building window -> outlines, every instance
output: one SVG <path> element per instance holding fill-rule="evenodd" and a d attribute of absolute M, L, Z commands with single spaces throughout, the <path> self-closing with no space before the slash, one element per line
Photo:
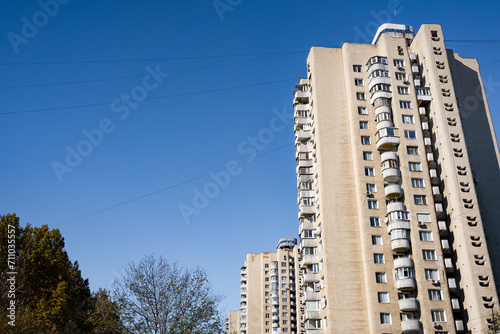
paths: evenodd
<path fill-rule="evenodd" d="M 265 280 L 266 282 L 269 281 L 269 277 L 265 277 Z"/>
<path fill-rule="evenodd" d="M 423 259 L 426 260 L 433 261 L 437 260 L 436 255 L 436 254 L 435 250 L 422 250 L 423 255 Z"/>
<path fill-rule="evenodd" d="M 414 139 L 418 138 L 416 136 L 416 131 L 412 130 L 404 130 L 405 138 L 410 139 Z"/>
<path fill-rule="evenodd" d="M 439 289 L 429 289 L 428 292 L 429 296 L 429 300 L 436 301 L 438 301 L 443 300 L 442 291 Z"/>
<path fill-rule="evenodd" d="M 355 81 L 355 85 L 358 86 L 364 86 L 363 79 L 361 79 L 355 78 L 354 81 Z"/>
<path fill-rule="evenodd" d="M 368 122 L 366 121 L 360 121 L 359 124 L 360 129 L 368 129 Z"/>
<path fill-rule="evenodd" d="M 288 328 L 282 328 L 282 332 L 288 332 Z M 287 325 L 288 321 L 287 323 L 287 320 L 283 320 L 283 324 L 286 325 Z"/>
<path fill-rule="evenodd" d="M 419 154 L 419 150 L 417 146 L 407 146 L 407 154 L 410 155 L 417 155 Z"/>
<path fill-rule="evenodd" d="M 282 315 L 284 317 L 288 317 L 288 313 L 287 312 L 283 312 Z"/>
<path fill-rule="evenodd" d="M 282 269 L 281 272 L 282 274 L 286 274 L 287 272 L 287 270 L 286 269 Z"/>
<path fill-rule="evenodd" d="M 377 192 L 376 185 L 376 184 L 371 183 L 367 183 L 366 186 L 366 192 L 368 193 L 372 193 Z"/>
<path fill-rule="evenodd" d="M 265 284 L 265 289 L 269 289 L 269 284 Z"/>
<path fill-rule="evenodd" d="M 359 92 L 357 92 L 356 95 L 357 100 L 366 100 L 365 93 Z"/>
<path fill-rule="evenodd" d="M 373 167 L 366 167 L 364 168 L 365 172 L 365 176 L 375 176 L 374 169 Z"/>
<path fill-rule="evenodd" d="M 406 81 L 406 75 L 405 73 L 397 72 L 396 71 L 395 76 L 396 80 L 399 80 Z"/>
<path fill-rule="evenodd" d="M 353 65 L 353 71 L 356 72 L 362 72 L 362 66 L 360 65 Z"/>
<path fill-rule="evenodd" d="M 265 316 L 265 318 L 270 318 L 270 314 L 268 313 L 266 313 Z"/>
<path fill-rule="evenodd" d="M 385 272 L 377 272 L 375 273 L 376 277 L 376 282 L 379 283 L 387 283 L 387 276 Z"/>
<path fill-rule="evenodd" d="M 410 109 L 411 107 L 411 102 L 409 101 L 400 101 L 400 108 L 405 109 Z"/>
<path fill-rule="evenodd" d="M 373 227 L 380 227 L 381 225 L 380 226 L 380 221 L 379 217 L 370 217 L 370 226 Z"/>
<path fill-rule="evenodd" d="M 378 292 L 378 302 L 381 303 L 389 303 L 389 293 L 387 292 Z"/>
<path fill-rule="evenodd" d="M 419 236 L 421 241 L 433 241 L 433 238 L 432 231 L 419 231 Z"/>
<path fill-rule="evenodd" d="M 446 319 L 444 310 L 431 310 L 432 320 L 434 322 L 446 322 Z"/>
<path fill-rule="evenodd" d="M 412 124 L 414 123 L 414 119 L 413 115 L 407 115 L 403 114 L 402 117 L 403 123 L 408 123 Z"/>
<path fill-rule="evenodd" d="M 421 172 L 422 170 L 421 163 L 419 162 L 409 162 L 409 170 L 415 172 Z"/>
<path fill-rule="evenodd" d="M 358 114 L 361 115 L 367 115 L 368 113 L 367 108 L 365 107 L 358 107 Z"/>
<path fill-rule="evenodd" d="M 432 30 L 431 33 L 431 37 L 436 37 L 434 38 L 438 37 L 438 31 Z"/>
<path fill-rule="evenodd" d="M 304 205 L 313 206 L 314 204 L 314 197 L 303 197 L 302 200 L 302 204 Z"/>
<path fill-rule="evenodd" d="M 391 324 L 391 314 L 389 313 L 380 313 L 380 318 L 381 324 Z"/>
<path fill-rule="evenodd" d="M 410 94 L 409 93 L 409 88 L 404 86 L 398 86 L 397 89 L 399 94 L 406 95 Z"/>
<path fill-rule="evenodd" d="M 372 235 L 372 245 L 382 245 L 383 243 L 382 236 L 378 235 Z"/>
<path fill-rule="evenodd" d="M 265 329 L 265 333 L 270 333 L 270 329 Z"/>
<path fill-rule="evenodd" d="M 378 201 L 376 200 L 368 200 L 368 208 L 371 209 L 376 209 L 380 208 L 378 206 Z"/>
<path fill-rule="evenodd" d="M 320 329 L 321 327 L 321 319 L 310 319 L 306 320 L 306 329 Z"/>
<path fill-rule="evenodd" d="M 399 67 L 404 67 L 404 60 L 398 59 L 394 59 L 394 66 Z"/>
<path fill-rule="evenodd" d="M 267 268 L 269 268 L 269 264 L 267 263 L 265 263 L 264 267 Z"/>
<path fill-rule="evenodd" d="M 411 179 L 412 187 L 417 188 L 423 188 L 424 186 L 424 180 L 421 178 L 413 178 Z"/>
<path fill-rule="evenodd" d="M 439 280 L 439 273 L 437 269 L 425 269 L 425 274 L 426 280 Z"/>
<path fill-rule="evenodd" d="M 426 196 L 424 195 L 414 195 L 414 203 L 417 205 L 427 205 Z"/>
<path fill-rule="evenodd" d="M 371 143 L 370 138 L 369 136 L 361 136 L 361 143 L 364 145 L 369 145 Z"/>
<path fill-rule="evenodd" d="M 364 151 L 363 154 L 363 160 L 371 161 L 373 160 L 373 156 L 372 152 L 370 152 Z"/>
<path fill-rule="evenodd" d="M 382 253 L 374 253 L 374 263 L 377 264 L 381 264 L 385 263 L 384 254 Z"/>

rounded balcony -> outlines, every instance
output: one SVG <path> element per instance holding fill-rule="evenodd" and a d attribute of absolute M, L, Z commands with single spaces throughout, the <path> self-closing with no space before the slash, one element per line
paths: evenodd
<path fill-rule="evenodd" d="M 398 169 L 400 168 L 387 168 L 382 170 L 382 174 L 385 182 L 394 183 L 396 183 L 400 181 L 401 179 L 401 171 Z"/>
<path fill-rule="evenodd" d="M 411 225 L 409 220 L 395 220 L 388 224 L 387 229 L 388 229 L 388 233 L 390 233 L 394 230 L 401 230 L 399 229 L 409 230 L 411 229 Z"/>
<path fill-rule="evenodd" d="M 279 298 L 273 298 L 272 301 L 272 305 L 279 305 Z"/>
<path fill-rule="evenodd" d="M 398 301 L 400 310 L 404 312 L 409 311 L 418 311 L 420 308 L 419 302 L 417 299 L 413 298 L 408 298 L 406 299 L 401 299 Z"/>
<path fill-rule="evenodd" d="M 394 239 L 396 240 L 391 240 L 391 247 L 393 251 L 398 252 L 405 252 L 410 250 L 411 249 L 411 245 L 410 240 L 406 239 Z"/>
<path fill-rule="evenodd" d="M 377 85 L 378 84 L 386 84 L 390 85 L 391 84 L 391 80 L 389 77 L 379 76 L 377 77 L 373 77 L 369 82 L 368 89 L 371 90 L 373 86 Z"/>
<path fill-rule="evenodd" d="M 392 97 L 392 91 L 380 90 L 373 93 L 370 98 L 370 104 L 372 104 L 373 105 L 376 99 L 382 98 L 387 99 L 391 99 Z"/>
<path fill-rule="evenodd" d="M 399 131 L 397 128 L 387 127 L 389 128 L 383 128 L 378 130 L 376 136 L 376 140 L 377 149 L 383 151 L 387 151 L 400 144 Z"/>
<path fill-rule="evenodd" d="M 409 319 L 405 320 L 401 321 L 402 332 L 403 334 L 412 333 L 422 333 L 422 324 L 420 320 L 414 319 Z"/>
<path fill-rule="evenodd" d="M 414 290 L 416 287 L 416 283 L 414 278 L 406 278 L 402 279 L 396 280 L 396 288 L 401 291 L 403 291 Z"/>
<path fill-rule="evenodd" d="M 395 269 L 400 268 L 406 268 L 413 267 L 413 261 L 411 258 L 407 257 L 400 257 L 402 258 L 398 258 L 394 259 L 394 267 Z"/>
<path fill-rule="evenodd" d="M 381 120 L 383 121 L 379 121 L 376 126 L 377 130 L 377 131 L 384 128 L 390 128 L 394 126 L 392 120 Z"/>
<path fill-rule="evenodd" d="M 387 212 L 400 211 L 406 211 L 406 207 L 404 203 L 403 202 L 399 202 L 395 201 L 388 204 L 387 205 Z"/>
<path fill-rule="evenodd" d="M 389 67 L 387 64 L 379 63 L 374 63 L 370 65 L 367 71 L 368 76 L 369 76 L 376 70 L 389 71 Z"/>
<path fill-rule="evenodd" d="M 388 152 L 382 152 L 380 156 L 381 160 L 382 163 L 386 161 L 395 160 L 395 161 L 399 161 L 399 158 L 397 152 L 390 151 Z"/>
<path fill-rule="evenodd" d="M 392 110 L 391 110 L 390 106 L 383 104 L 382 105 L 375 107 L 375 116 L 377 116 L 382 113 L 385 113 L 392 114 Z"/>
<path fill-rule="evenodd" d="M 403 191 L 402 187 L 398 184 L 388 184 L 384 189 L 385 195 L 387 199 L 392 200 L 401 198 L 403 195 Z"/>

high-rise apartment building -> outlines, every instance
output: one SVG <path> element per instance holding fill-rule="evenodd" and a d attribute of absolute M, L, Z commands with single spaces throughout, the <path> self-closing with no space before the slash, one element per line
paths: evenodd
<path fill-rule="evenodd" d="M 441 25 L 424 23 L 415 35 L 412 27 L 386 23 L 379 28 L 372 44 L 345 43 L 341 48 L 312 47 L 307 59 L 307 77 L 297 84 L 294 99 L 298 193 L 300 229 L 300 293 L 302 297 L 298 316 L 303 318 L 299 333 L 313 334 L 324 333 L 485 333 L 493 310 L 499 310 L 498 290 L 500 282 L 500 223 L 494 210 L 500 201 L 499 153 L 477 60 L 462 57 L 446 48 Z M 251 268 L 249 257 L 245 268 Z M 261 271 L 263 261 L 256 265 Z M 255 322 L 261 326 L 263 318 Z"/>
<path fill-rule="evenodd" d="M 284 333 L 298 334 L 298 326 L 297 310 L 298 306 L 297 288 L 298 266 L 298 247 L 296 238 L 279 239 L 276 252 L 268 253 L 248 253 L 244 265 L 241 269 L 241 304 L 238 334 Z M 233 333 L 233 327 L 229 333 Z"/>

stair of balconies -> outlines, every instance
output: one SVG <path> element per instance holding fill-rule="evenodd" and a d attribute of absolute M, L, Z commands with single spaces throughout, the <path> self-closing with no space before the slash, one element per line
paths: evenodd
<path fill-rule="evenodd" d="M 383 151 L 387 151 L 400 144 L 399 131 L 399 129 L 395 128 L 385 128 L 378 130 L 375 137 L 376 139 L 376 145 L 378 150 Z"/>

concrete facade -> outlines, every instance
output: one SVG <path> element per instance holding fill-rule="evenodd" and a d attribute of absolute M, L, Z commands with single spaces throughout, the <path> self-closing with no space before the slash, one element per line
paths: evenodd
<path fill-rule="evenodd" d="M 300 246 L 300 332 L 308 334 L 331 333 L 485 333 L 493 309 L 499 309 L 497 289 L 500 277 L 500 224 L 495 221 L 494 206 L 500 199 L 499 153 L 477 61 L 462 58 L 445 47 L 441 25 L 423 24 L 415 35 L 410 26 L 388 24 L 382 26 L 372 45 L 346 43 L 340 48 L 312 47 L 307 60 L 307 77 L 297 84 L 294 99 Z"/>

